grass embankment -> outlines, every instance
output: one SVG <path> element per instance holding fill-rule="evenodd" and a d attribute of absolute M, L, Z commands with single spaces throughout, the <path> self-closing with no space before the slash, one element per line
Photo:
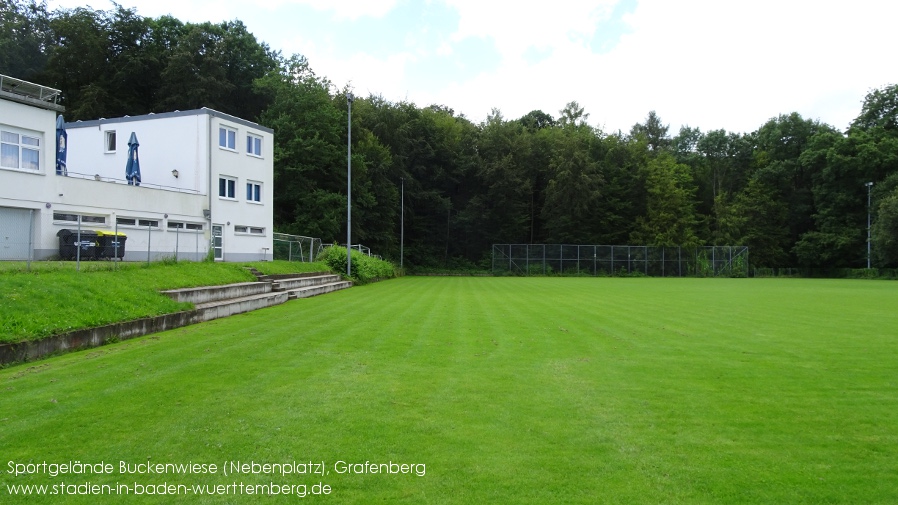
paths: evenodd
<path fill-rule="evenodd" d="M 77 496 L 11 497 L 4 485 L 77 483 L 206 484 L 328 484 L 333 490 L 326 503 L 705 504 L 799 504 L 898 503 L 898 386 L 898 292 L 889 283 L 785 279 L 406 278 L 305 300 L 0 371 L 0 449 L 4 462 L 112 462 L 112 475 L 1 475 L 0 500 L 10 503 L 240 503 L 296 503 L 297 496 Z M 328 475 L 232 474 L 119 474 L 119 462 L 142 463 L 298 462 L 323 461 Z M 425 475 L 337 474 L 336 462 L 425 463 Z"/>
<path fill-rule="evenodd" d="M 133 263 L 83 262 L 79 273 L 72 262 L 33 262 L 28 272 L 24 263 L 0 263 L 0 342 L 15 342 L 35 339 L 68 331 L 174 312 L 190 308 L 191 304 L 179 303 L 159 294 L 160 290 L 244 282 L 256 280 L 244 266 L 253 266 L 264 273 L 273 274 L 329 270 L 324 263 L 263 262 L 246 264 L 197 262 L 161 263 Z"/>

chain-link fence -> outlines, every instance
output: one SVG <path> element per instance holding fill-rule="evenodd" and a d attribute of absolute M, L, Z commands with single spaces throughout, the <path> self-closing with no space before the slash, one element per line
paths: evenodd
<path fill-rule="evenodd" d="M 721 277 L 745 277 L 749 276 L 748 246 L 671 247 L 588 245 L 536 244 L 494 244 L 492 251 L 492 270 L 494 274 L 519 275 L 574 275 L 603 276 L 638 275 L 668 277 L 676 276 Z"/>
<path fill-rule="evenodd" d="M 280 260 L 306 262 L 313 262 L 323 248 L 322 239 L 302 236 L 277 233 L 273 233 L 273 259 Z"/>

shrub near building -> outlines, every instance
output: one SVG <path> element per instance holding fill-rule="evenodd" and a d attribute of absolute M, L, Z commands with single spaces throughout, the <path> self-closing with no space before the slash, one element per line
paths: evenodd
<path fill-rule="evenodd" d="M 396 276 L 394 265 L 390 262 L 363 254 L 357 250 L 352 250 L 352 261 L 351 278 L 361 284 L 383 279 L 392 278 Z M 345 247 L 334 245 L 323 250 L 315 261 L 326 263 L 336 273 L 346 273 L 347 251 Z"/>

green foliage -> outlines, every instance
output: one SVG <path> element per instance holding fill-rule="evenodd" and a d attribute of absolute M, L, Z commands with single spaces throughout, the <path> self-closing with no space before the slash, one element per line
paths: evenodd
<path fill-rule="evenodd" d="M 537 109 L 518 119 L 506 119 L 495 109 L 478 125 L 446 106 L 387 101 L 381 96 L 356 97 L 352 111 L 352 238 L 395 262 L 400 255 L 400 233 L 404 232 L 404 263 L 413 268 L 451 269 L 460 260 L 475 263 L 489 253 L 493 243 L 639 243 L 659 245 L 744 244 L 751 247 L 753 262 L 763 267 L 856 268 L 865 265 L 865 182 L 875 182 L 872 204 L 875 224 L 882 208 L 884 224 L 877 228 L 881 264 L 895 264 L 890 252 L 890 211 L 880 203 L 892 192 L 887 183 L 898 171 L 898 85 L 888 85 L 867 94 L 860 113 L 845 133 L 795 113 L 781 114 L 747 134 L 683 127 L 675 137 L 654 110 L 628 132 L 605 133 L 589 124 L 590 114 L 576 101 L 568 102 L 555 118 Z M 256 38 L 241 21 L 185 23 L 170 16 L 147 18 L 115 2 L 108 11 L 84 7 L 50 11 L 38 0 L 0 0 L 0 72 L 61 89 L 68 121 L 210 107 L 274 128 L 274 224 L 281 231 L 335 241 L 345 241 L 348 88 L 339 90 L 325 77 L 316 75 L 303 55 L 284 57 Z"/>
<path fill-rule="evenodd" d="M 877 265 L 885 267 L 898 267 L 898 189 L 895 189 L 892 193 L 882 199 L 878 207 L 877 219 L 872 229 L 873 236 L 872 249 L 875 254 Z"/>
<path fill-rule="evenodd" d="M 378 258 L 366 255 L 356 250 L 352 250 L 351 278 L 358 283 L 363 284 L 379 280 L 392 278 L 396 276 L 396 267 L 391 263 Z M 332 271 L 345 275 L 347 268 L 347 251 L 345 247 L 334 245 L 323 249 L 315 261 L 327 264 Z"/>

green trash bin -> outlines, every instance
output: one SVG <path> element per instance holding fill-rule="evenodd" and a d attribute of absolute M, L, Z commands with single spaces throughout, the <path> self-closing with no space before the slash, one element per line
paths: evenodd
<path fill-rule="evenodd" d="M 98 240 L 97 255 L 98 259 L 123 259 L 125 252 L 125 244 L 127 237 L 123 232 L 117 232 L 98 231 Z"/>

